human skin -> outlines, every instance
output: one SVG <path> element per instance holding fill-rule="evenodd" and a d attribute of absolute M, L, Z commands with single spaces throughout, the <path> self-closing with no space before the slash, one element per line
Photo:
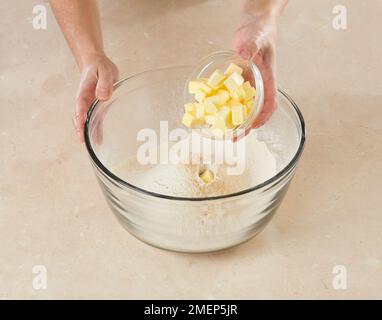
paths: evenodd
<path fill-rule="evenodd" d="M 243 9 L 241 22 L 232 40 L 232 48 L 236 51 L 246 60 L 252 59 L 258 67 L 262 75 L 264 83 L 264 105 L 262 111 L 255 121 L 252 127 L 257 127 L 263 124 L 268 119 L 275 109 L 276 105 L 276 94 L 277 90 L 276 79 L 276 43 L 278 24 L 279 19 L 287 3 L 287 0 L 246 0 Z"/>
<path fill-rule="evenodd" d="M 87 112 L 91 104 L 96 98 L 102 101 L 108 100 L 112 94 L 114 84 L 118 79 L 118 69 L 106 55 L 103 46 L 102 33 L 97 0 L 48 0 L 60 27 L 72 52 L 81 73 L 81 77 L 78 89 L 73 117 L 73 123 L 79 138 L 83 143 L 83 129 Z M 253 59 L 259 68 L 263 76 L 265 91 L 264 108 L 254 124 L 255 128 L 266 121 L 275 109 L 276 82 L 275 69 L 275 43 L 277 35 L 278 20 L 288 0 L 245 0 L 240 24 L 233 38 L 232 47 L 245 59 Z"/>
<path fill-rule="evenodd" d="M 51 7 L 75 59 L 81 74 L 80 82 L 78 88 L 73 116 L 73 124 L 82 143 L 83 141 L 83 129 L 88 109 L 95 98 L 103 101 L 109 99 L 113 90 L 113 85 L 118 79 L 118 69 L 110 59 L 106 56 L 103 45 L 100 19 L 99 15 L 98 4 L 96 0 L 49 0 Z"/>

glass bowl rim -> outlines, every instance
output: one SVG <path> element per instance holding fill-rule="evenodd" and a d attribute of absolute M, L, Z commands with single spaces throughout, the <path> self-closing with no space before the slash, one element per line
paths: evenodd
<path fill-rule="evenodd" d="M 95 165 L 107 178 L 116 183 L 136 192 L 144 194 L 154 198 L 158 198 L 170 200 L 183 201 L 205 201 L 232 198 L 247 194 L 257 190 L 263 189 L 284 176 L 293 168 L 299 159 L 303 151 L 306 139 L 306 135 L 305 122 L 301 112 L 293 99 L 282 89 L 278 87 L 278 92 L 282 94 L 292 106 L 298 117 L 301 127 L 301 139 L 297 150 L 295 154 L 286 166 L 275 175 L 263 182 L 252 187 L 237 192 L 218 196 L 204 197 L 180 197 L 167 195 L 154 192 L 143 189 L 125 181 L 108 170 L 98 158 L 93 150 L 88 132 L 91 117 L 100 100 L 99 99 L 95 99 L 87 113 L 84 129 L 84 137 L 85 145 L 91 159 Z M 189 65 L 174 65 L 151 69 L 131 75 L 118 81 L 114 85 L 114 89 L 117 89 L 120 85 L 133 79 L 138 78 L 150 73 L 171 69 L 174 69 L 190 67 Z"/>

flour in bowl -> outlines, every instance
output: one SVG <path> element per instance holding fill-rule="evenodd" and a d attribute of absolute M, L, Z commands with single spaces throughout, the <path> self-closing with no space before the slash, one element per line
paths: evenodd
<path fill-rule="evenodd" d="M 238 175 L 229 174 L 229 165 L 225 164 L 217 164 L 213 162 L 207 165 L 203 164 L 184 163 L 170 164 L 144 165 L 140 164 L 135 157 L 129 159 L 113 168 L 113 173 L 122 179 L 131 184 L 145 190 L 163 195 L 179 197 L 208 197 L 226 195 L 242 191 L 260 184 L 273 177 L 276 173 L 276 160 L 268 148 L 265 142 L 259 141 L 256 136 L 251 134 L 245 138 L 245 167 L 242 173 Z M 207 169 L 213 173 L 213 180 L 207 184 L 200 178 L 200 174 Z"/>

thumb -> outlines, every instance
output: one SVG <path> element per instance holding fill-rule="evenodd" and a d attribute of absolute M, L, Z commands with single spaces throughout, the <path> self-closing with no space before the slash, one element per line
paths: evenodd
<path fill-rule="evenodd" d="M 232 47 L 243 59 L 248 60 L 252 59 L 259 51 L 260 46 L 258 44 L 257 38 L 254 37 L 251 28 L 247 27 L 248 26 L 243 26 L 237 30 L 232 42 Z"/>
<path fill-rule="evenodd" d="M 112 93 L 113 89 L 113 83 L 114 81 L 112 72 L 105 66 L 104 65 L 100 65 L 98 71 L 98 80 L 96 88 L 96 97 L 100 100 L 105 100 L 109 99 Z"/>

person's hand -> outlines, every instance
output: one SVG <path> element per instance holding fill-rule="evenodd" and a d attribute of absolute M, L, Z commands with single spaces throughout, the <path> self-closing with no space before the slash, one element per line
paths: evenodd
<path fill-rule="evenodd" d="M 113 90 L 113 85 L 118 79 L 118 70 L 114 63 L 104 55 L 95 55 L 88 58 L 81 69 L 81 78 L 78 89 L 74 114 L 73 117 L 73 124 L 82 143 L 84 139 L 83 134 L 87 113 L 92 103 L 96 98 L 103 101 L 107 100 L 111 97 Z"/>
<path fill-rule="evenodd" d="M 232 43 L 233 49 L 238 52 L 241 57 L 247 60 L 252 59 L 259 68 L 263 78 L 265 92 L 263 109 L 253 125 L 253 127 L 258 127 L 265 123 L 274 111 L 276 106 L 276 88 L 275 65 L 275 43 L 277 32 L 277 25 L 276 18 L 269 14 L 260 14 L 258 15 L 246 13 L 243 17 L 242 21 L 234 36 Z"/>

